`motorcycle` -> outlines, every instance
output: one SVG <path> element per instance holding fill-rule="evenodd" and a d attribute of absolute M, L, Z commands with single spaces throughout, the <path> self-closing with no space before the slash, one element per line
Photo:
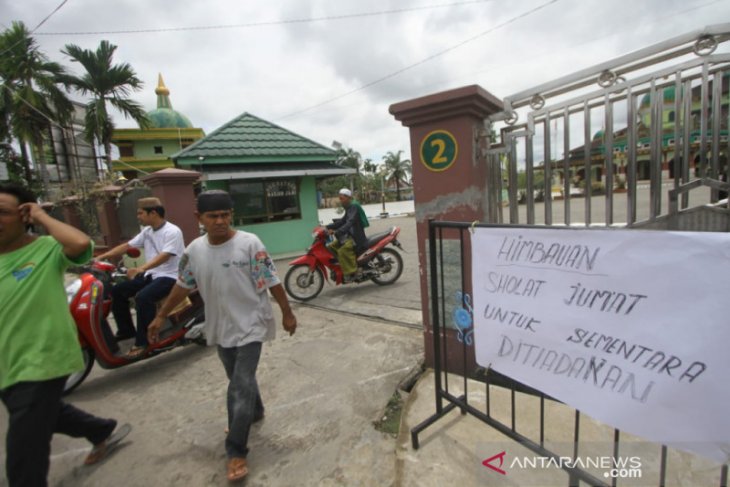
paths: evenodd
<path fill-rule="evenodd" d="M 400 227 L 393 227 L 388 231 L 368 237 L 367 250 L 357 257 L 357 264 L 361 271 L 352 280 L 345 280 L 342 270 L 334 255 L 327 247 L 329 235 L 325 227 L 316 227 L 312 235 L 314 241 L 308 250 L 306 254 L 290 262 L 290 268 L 285 277 L 284 283 L 286 291 L 292 298 L 302 301 L 308 301 L 317 297 L 323 288 L 325 280 L 331 280 L 337 285 L 359 283 L 370 280 L 379 285 L 390 285 L 397 281 L 403 270 L 403 261 L 399 253 L 388 245 L 396 246 L 399 250 L 404 251 L 397 237 L 400 232 Z"/>
<path fill-rule="evenodd" d="M 150 345 L 147 353 L 138 359 L 130 359 L 120 353 L 120 348 L 107 320 L 111 310 L 111 288 L 116 281 L 126 277 L 126 270 L 121 262 L 117 265 L 102 261 L 95 261 L 81 268 L 80 276 L 65 288 L 71 313 L 76 324 L 84 361 L 84 369 L 68 377 L 63 394 L 68 394 L 82 383 L 91 371 L 95 361 L 104 369 L 112 369 L 128 365 L 190 343 L 205 344 L 203 330 L 205 317 L 203 302 L 197 291 L 193 291 L 189 297 L 169 315 L 160 332 L 160 341 Z M 131 247 L 127 252 L 128 257 L 139 258 L 140 250 Z"/>

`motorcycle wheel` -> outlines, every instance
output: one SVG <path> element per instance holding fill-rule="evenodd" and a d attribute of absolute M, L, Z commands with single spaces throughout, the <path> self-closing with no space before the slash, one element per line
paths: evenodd
<path fill-rule="evenodd" d="M 82 352 L 84 363 L 84 369 L 70 375 L 67 380 L 63 391 L 63 395 L 67 395 L 80 385 L 83 382 L 90 372 L 94 364 L 95 354 L 91 348 L 83 348 Z"/>
<path fill-rule="evenodd" d="M 322 290 L 324 283 L 324 277 L 320 269 L 316 268 L 311 273 L 309 265 L 301 264 L 291 267 L 286 274 L 284 283 L 287 293 L 293 298 L 302 301 L 308 301 L 316 297 Z"/>
<path fill-rule="evenodd" d="M 390 248 L 384 248 L 379 256 L 382 260 L 377 258 L 373 259 L 377 262 L 378 275 L 371 278 L 373 282 L 379 285 L 389 285 L 394 283 L 401 276 L 403 269 L 403 260 L 398 252 Z M 386 270 L 382 271 L 384 267 Z"/>

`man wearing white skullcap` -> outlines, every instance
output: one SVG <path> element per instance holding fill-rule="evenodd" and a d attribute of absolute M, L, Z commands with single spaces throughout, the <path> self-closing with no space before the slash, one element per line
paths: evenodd
<path fill-rule="evenodd" d="M 353 199 L 351 190 L 343 187 L 339 192 L 339 198 L 346 214 L 340 219 L 326 226 L 330 233 L 335 236 L 336 240 L 329 244 L 329 248 L 335 252 L 346 279 L 351 280 L 358 270 L 356 259 L 357 255 L 367 250 L 367 238 L 363 229 L 370 226 L 364 211 L 357 201 Z"/>

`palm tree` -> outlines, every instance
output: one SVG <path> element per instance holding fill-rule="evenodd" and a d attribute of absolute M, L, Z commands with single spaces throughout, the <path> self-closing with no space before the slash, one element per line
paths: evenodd
<path fill-rule="evenodd" d="M 383 157 L 384 164 L 383 173 L 384 177 L 389 181 L 395 181 L 396 187 L 396 197 L 398 201 L 402 200 L 400 191 L 401 183 L 407 183 L 408 177 L 412 172 L 412 165 L 410 160 L 401 158 L 403 151 L 399 150 L 396 154 L 390 151 Z"/>
<path fill-rule="evenodd" d="M 128 97 L 131 91 L 140 91 L 144 84 L 137 76 L 130 64 L 126 63 L 113 64 L 113 55 L 118 47 L 103 39 L 95 51 L 85 49 L 73 44 L 67 44 L 62 52 L 70 57 L 74 62 L 78 62 L 85 68 L 85 73 L 81 76 L 68 75 L 65 79 L 66 83 L 84 95 L 91 95 L 91 99 L 86 105 L 84 136 L 89 143 L 97 142 L 104 147 L 107 169 L 110 170 L 112 161 L 111 146 L 114 125 L 107 103 L 114 107 L 126 117 L 134 119 L 142 129 L 148 127 L 149 122 L 141 105 Z"/>
<path fill-rule="evenodd" d="M 375 163 L 373 163 L 371 159 L 365 159 L 363 162 L 363 171 L 372 174 L 370 175 L 374 175 L 378 172 L 379 166 Z"/>
<path fill-rule="evenodd" d="M 33 144 L 43 184 L 43 190 L 48 190 L 49 176 L 46 167 L 44 140 L 51 124 L 66 125 L 70 119 L 73 108 L 63 89 L 58 85 L 63 83 L 65 71 L 61 65 L 51 61 L 41 51 L 23 22 L 13 22 L 12 26 L 0 34 L 0 117 L 0 141 L 9 141 L 13 136 L 19 141 L 25 181 L 29 187 L 34 179 L 29 162 L 26 144 Z"/>
<path fill-rule="evenodd" d="M 359 172 L 362 162 L 362 157 L 360 153 L 351 148 L 345 148 L 343 147 L 337 150 L 337 159 L 336 161 L 339 165 L 350 168 L 355 169 Z"/>

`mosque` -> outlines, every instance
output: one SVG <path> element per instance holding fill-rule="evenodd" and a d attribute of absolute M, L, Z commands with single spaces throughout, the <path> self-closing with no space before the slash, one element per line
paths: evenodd
<path fill-rule="evenodd" d="M 175 167 L 171 155 L 187 147 L 196 141 L 203 138 L 205 134 L 202 128 L 195 128 L 187 116 L 174 109 L 170 100 L 170 91 L 166 86 L 160 73 L 155 91 L 157 98 L 157 107 L 146 114 L 150 124 L 148 128 L 124 129 L 115 129 L 112 140 L 119 150 L 120 158 L 112 162 L 112 170 L 117 173 L 121 172 L 127 180 L 131 180 L 162 169 Z"/>

